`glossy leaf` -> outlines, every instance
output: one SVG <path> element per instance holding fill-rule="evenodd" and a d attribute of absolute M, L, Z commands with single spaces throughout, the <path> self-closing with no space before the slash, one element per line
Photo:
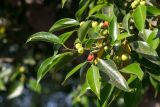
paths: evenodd
<path fill-rule="evenodd" d="M 42 88 L 40 84 L 37 84 L 37 81 L 34 79 L 29 79 L 29 84 L 28 85 L 30 89 L 36 92 L 40 93 L 41 92 L 41 88 Z M 36 87 L 35 88 L 35 86 L 36 86 Z"/>
<path fill-rule="evenodd" d="M 130 33 L 129 28 L 129 20 L 131 16 L 131 14 L 129 13 L 125 15 L 122 22 L 122 27 L 129 33 Z"/>
<path fill-rule="evenodd" d="M 62 44 L 62 41 L 55 35 L 51 33 L 47 32 L 40 32 L 36 33 L 32 35 L 31 34 L 31 38 L 30 36 L 28 40 L 27 39 L 27 44 L 28 42 L 37 41 L 41 41 L 48 42 L 54 44 L 55 43 Z"/>
<path fill-rule="evenodd" d="M 133 14 L 133 18 L 134 18 L 135 25 L 139 31 L 143 31 L 143 30 L 145 27 L 146 13 L 146 7 L 143 5 L 139 5 L 135 10 Z"/>
<path fill-rule="evenodd" d="M 117 40 L 122 40 L 128 37 L 132 36 L 132 35 L 126 32 L 124 33 L 119 34 Z"/>
<path fill-rule="evenodd" d="M 102 59 L 99 59 L 98 61 L 98 65 L 99 69 L 105 73 L 105 74 L 109 76 L 110 80 L 110 84 L 111 84 L 122 90 L 126 91 L 130 91 L 130 88 L 129 88 L 127 83 L 123 76 L 121 75 L 117 68 L 115 64 L 112 60 L 108 60 L 106 61 Z"/>
<path fill-rule="evenodd" d="M 153 6 L 147 6 L 147 12 L 148 12 L 154 15 L 160 15 L 160 9 Z"/>
<path fill-rule="evenodd" d="M 94 13 L 98 11 L 102 8 L 106 6 L 108 4 L 102 4 L 98 5 L 94 6 L 96 7 L 91 8 L 89 12 L 89 16 L 90 16 Z"/>
<path fill-rule="evenodd" d="M 147 39 L 147 43 L 154 49 L 156 49 L 158 47 L 159 43 L 159 38 L 157 37 L 158 29 L 154 29 Z"/>
<path fill-rule="evenodd" d="M 141 93 L 142 89 L 142 83 L 137 79 L 131 84 L 130 85 L 130 86 L 135 88 L 135 90 L 133 92 L 129 93 L 128 92 L 124 93 L 124 100 L 126 107 L 139 107 L 139 103 L 140 103 L 142 97 Z"/>
<path fill-rule="evenodd" d="M 160 82 L 160 75 L 158 75 L 147 72 L 152 78 Z"/>
<path fill-rule="evenodd" d="M 62 84 L 64 84 L 68 78 L 74 74 L 75 72 L 76 74 L 76 70 L 77 71 L 83 66 L 87 63 L 86 62 L 82 62 L 84 63 L 81 63 L 75 67 L 66 75 L 65 79 Z"/>
<path fill-rule="evenodd" d="M 99 70 L 96 66 L 92 65 L 91 66 L 88 70 L 86 76 L 87 81 L 92 91 L 96 94 L 99 99 L 100 99 L 100 85 L 101 87 L 100 77 Z"/>
<path fill-rule="evenodd" d="M 65 4 L 67 1 L 68 0 L 62 0 L 62 8 L 63 8 Z"/>
<path fill-rule="evenodd" d="M 142 81 L 144 74 L 140 67 L 138 63 L 135 63 L 131 64 L 120 70 L 120 71 L 125 73 L 134 74 Z"/>
<path fill-rule="evenodd" d="M 50 69 L 51 71 L 51 67 L 52 69 L 54 65 L 55 66 L 60 60 L 60 59 L 64 57 L 65 55 L 70 54 L 70 52 L 66 52 L 66 53 L 59 54 L 48 58 L 42 62 L 38 70 L 37 75 L 37 82 L 39 82 L 46 74 Z"/>
<path fill-rule="evenodd" d="M 88 82 L 87 81 L 82 85 L 81 90 L 79 96 L 81 96 L 85 94 L 87 90 L 91 89 L 90 88 Z"/>
<path fill-rule="evenodd" d="M 19 82 L 15 82 L 17 83 L 13 84 L 9 91 L 10 91 L 10 93 L 7 97 L 7 99 L 12 99 L 21 95 L 23 91 L 24 88 L 23 83 Z"/>
<path fill-rule="evenodd" d="M 64 29 L 65 28 L 73 27 L 74 26 L 78 26 L 79 24 L 79 22 L 77 20 L 69 18 L 66 18 L 59 20 L 53 24 L 53 26 L 48 30 L 51 32 L 52 32 Z"/>
<path fill-rule="evenodd" d="M 66 32 L 60 35 L 59 38 L 62 42 L 63 43 L 65 43 L 68 39 L 75 31 L 68 31 L 70 32 Z"/>
<path fill-rule="evenodd" d="M 118 31 L 117 17 L 115 15 L 110 23 L 109 28 L 109 34 L 111 35 L 112 41 L 113 42 L 115 42 L 117 40 L 119 32 Z"/>
<path fill-rule="evenodd" d="M 86 21 L 78 30 L 78 37 L 80 41 L 83 41 L 85 38 L 91 25 L 91 21 Z"/>
<path fill-rule="evenodd" d="M 6 88 L 4 83 L 0 78 L 0 90 L 6 90 Z"/>
<path fill-rule="evenodd" d="M 138 53 L 139 53 L 144 57 L 151 61 L 151 62 L 156 64 L 160 66 L 160 60 L 156 51 L 147 43 L 143 41 L 134 41 L 136 42 L 132 42 L 131 45 L 132 49 Z"/>
<path fill-rule="evenodd" d="M 96 14 L 92 16 L 95 17 L 99 19 L 104 20 L 110 22 L 112 19 L 112 17 L 108 17 L 107 15 L 99 13 Z"/>
<path fill-rule="evenodd" d="M 77 20 L 81 20 L 81 18 L 85 10 L 87 9 L 90 2 L 90 0 L 86 0 L 88 1 L 76 12 L 75 16 Z"/>
<path fill-rule="evenodd" d="M 75 31 L 69 31 L 71 32 L 67 32 L 60 35 L 59 38 L 62 42 L 64 44 Z M 61 44 L 58 44 L 54 45 L 54 54 L 55 56 L 58 52 L 58 51 L 62 45 Z"/>

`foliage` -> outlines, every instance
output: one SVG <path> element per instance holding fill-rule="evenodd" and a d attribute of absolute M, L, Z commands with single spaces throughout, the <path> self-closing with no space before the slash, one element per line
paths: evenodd
<path fill-rule="evenodd" d="M 84 95 L 89 88 L 97 97 L 97 106 L 102 107 L 108 106 L 119 96 L 123 96 L 125 103 L 128 107 L 134 107 L 138 106 L 140 100 L 135 99 L 142 97 L 142 86 L 144 78 L 149 78 L 153 86 L 160 81 L 159 76 L 160 62 L 159 53 L 159 20 L 160 10 L 158 7 L 158 2 L 149 0 L 105 0 L 79 0 L 79 9 L 75 14 L 76 19 L 66 18 L 58 20 L 49 30 L 48 32 L 41 32 L 34 34 L 29 38 L 27 42 L 38 41 L 43 41 L 47 42 L 52 43 L 54 47 L 60 46 L 59 48 L 55 48 L 55 54 L 43 61 L 37 73 L 37 83 L 45 76 L 48 71 L 52 68 L 56 71 L 58 66 L 65 64 L 77 57 L 82 57 L 87 54 L 89 56 L 82 63 L 78 65 L 69 72 L 68 73 L 63 84 L 67 81 L 66 80 L 80 69 L 80 76 L 82 85 L 80 96 Z M 64 44 L 73 34 L 77 37 L 72 44 L 74 47 L 70 48 Z M 55 32 L 64 29 L 66 32 L 58 36 L 55 35 Z M 62 8 L 68 0 L 62 0 Z M 104 98 L 105 91 L 108 92 Z M 85 78 L 81 75 L 86 74 Z M 156 87 L 155 89 L 156 93 L 158 90 Z M 90 66 L 86 66 L 87 63 Z M 105 90 L 107 86 L 108 90 Z M 64 47 L 61 49 L 60 47 Z"/>

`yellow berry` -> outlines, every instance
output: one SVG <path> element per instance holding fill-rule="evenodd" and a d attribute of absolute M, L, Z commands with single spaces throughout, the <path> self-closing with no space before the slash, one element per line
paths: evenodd
<path fill-rule="evenodd" d="M 0 34 L 3 34 L 5 31 L 6 30 L 4 26 L 3 26 L 1 27 L 0 28 Z"/>
<path fill-rule="evenodd" d="M 121 59 L 123 61 L 129 60 L 128 59 L 128 55 L 124 54 L 122 54 Z"/>
<path fill-rule="evenodd" d="M 81 26 L 85 23 L 84 22 L 85 21 L 80 22 L 80 26 Z"/>
<path fill-rule="evenodd" d="M 137 5 L 133 2 L 131 5 L 132 8 L 135 8 L 136 6 Z"/>
<path fill-rule="evenodd" d="M 98 26 L 98 22 L 97 21 L 93 21 L 92 24 L 93 29 L 94 27 Z"/>
<path fill-rule="evenodd" d="M 106 52 L 108 50 L 108 46 L 105 46 L 104 49 Z"/>
<path fill-rule="evenodd" d="M 103 24 L 102 21 L 99 25 L 100 29 L 103 25 Z"/>
<path fill-rule="evenodd" d="M 78 53 L 83 54 L 84 53 L 84 49 L 85 48 L 81 47 L 78 49 Z"/>
<path fill-rule="evenodd" d="M 137 5 L 140 3 L 138 1 L 134 1 L 134 4 Z"/>
<path fill-rule="evenodd" d="M 82 47 L 82 44 L 78 43 L 75 45 L 76 50 L 77 49 L 78 49 Z"/>
<path fill-rule="evenodd" d="M 19 70 L 22 74 L 25 70 L 25 67 L 21 66 L 20 68 L 19 66 Z"/>
<path fill-rule="evenodd" d="M 141 5 L 145 5 L 146 2 L 145 1 L 141 1 L 140 3 Z"/>

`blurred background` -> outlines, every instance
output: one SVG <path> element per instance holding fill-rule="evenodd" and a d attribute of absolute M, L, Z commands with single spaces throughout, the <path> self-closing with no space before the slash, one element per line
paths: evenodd
<path fill-rule="evenodd" d="M 55 73 L 51 72 L 47 75 L 45 77 L 38 86 L 37 90 L 35 90 L 36 84 L 36 77 L 37 69 L 42 61 L 53 54 L 53 46 L 47 43 L 38 42 L 26 45 L 25 43 L 28 37 L 34 33 L 41 31 L 47 31 L 52 26 L 54 22 L 61 18 L 74 18 L 75 13 L 78 8 L 78 4 L 79 0 L 69 0 L 63 9 L 61 7 L 61 0 L 1 0 L 0 3 L 0 107 L 94 107 L 96 103 L 95 97 L 89 93 L 88 95 L 89 97 L 84 96 L 80 99 L 75 97 L 79 91 L 78 84 L 79 79 L 77 78 L 78 74 L 74 77 L 69 80 L 66 85 L 62 86 L 61 83 L 64 79 L 67 72 L 74 66 L 79 62 L 75 61 L 66 65 L 65 69 Z M 141 107 L 160 107 L 158 98 L 155 99 L 153 90 L 151 89 L 148 93 L 143 96 L 141 103 Z M 123 103 L 123 99 L 119 98 L 119 99 L 113 107 L 119 106 L 124 107 Z"/>

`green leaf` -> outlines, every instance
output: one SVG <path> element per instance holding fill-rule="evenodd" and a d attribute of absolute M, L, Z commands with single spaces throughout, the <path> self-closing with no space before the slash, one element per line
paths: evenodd
<path fill-rule="evenodd" d="M 49 70 L 52 70 L 50 69 L 54 67 L 52 66 L 55 66 L 61 59 L 62 58 L 67 55 L 72 53 L 68 52 L 67 52 L 65 53 L 59 54 L 48 58 L 42 62 L 38 70 L 37 75 L 37 83 L 39 83 L 39 82 L 45 75 Z"/>
<path fill-rule="evenodd" d="M 160 82 L 160 75 L 158 75 L 147 72 L 152 78 Z"/>
<path fill-rule="evenodd" d="M 129 85 L 134 88 L 136 89 L 132 92 L 131 92 L 127 93 L 129 92 L 124 93 L 124 100 L 126 107 L 139 107 L 140 102 L 142 97 L 141 90 L 142 92 L 142 82 L 140 82 L 140 81 L 136 79 L 132 84 Z"/>
<path fill-rule="evenodd" d="M 87 34 L 91 24 L 91 21 L 87 21 L 81 26 L 80 27 L 78 30 L 78 37 L 80 41 L 83 41 L 85 38 Z"/>
<path fill-rule="evenodd" d="M 156 51 L 147 43 L 143 41 L 137 41 L 130 43 L 133 50 L 140 54 L 144 57 L 151 61 L 151 62 L 156 64 L 160 66 L 160 60 L 158 55 Z"/>
<path fill-rule="evenodd" d="M 156 98 L 158 94 L 159 90 L 159 82 L 155 80 L 150 76 L 150 78 L 149 76 L 150 82 L 154 88 L 155 92 L 154 98 L 155 97 Z"/>
<path fill-rule="evenodd" d="M 140 67 L 141 66 L 137 63 L 132 63 L 134 64 L 131 64 L 124 68 L 120 70 L 120 71 L 125 73 L 134 74 L 142 81 L 144 74 Z"/>
<path fill-rule="evenodd" d="M 134 36 L 130 34 L 126 32 L 124 33 L 119 34 L 117 40 L 122 40 L 128 37 L 132 36 Z"/>
<path fill-rule="evenodd" d="M 69 31 L 71 32 L 67 32 L 60 35 L 59 38 L 62 42 L 63 43 L 67 42 L 65 41 L 68 40 L 68 38 L 76 31 Z"/>
<path fill-rule="evenodd" d="M 17 82 L 15 83 L 14 83 L 11 87 L 9 91 L 10 91 L 8 97 L 7 95 L 7 99 L 12 99 L 21 95 L 23 91 L 24 87 L 22 82 Z"/>
<path fill-rule="evenodd" d="M 74 26 L 78 26 L 79 24 L 79 22 L 77 20 L 69 18 L 66 18 L 59 20 L 53 24 L 53 25 L 49 30 L 49 32 L 53 32 L 64 29 L 65 28 L 73 27 Z"/>
<path fill-rule="evenodd" d="M 92 65 L 91 66 L 88 70 L 86 76 L 87 81 L 92 91 L 96 94 L 99 99 L 100 99 L 100 85 L 101 87 L 100 77 L 99 70 L 96 66 Z"/>
<path fill-rule="evenodd" d="M 115 42 L 117 40 L 119 32 L 118 31 L 117 17 L 115 15 L 110 23 L 109 28 L 109 34 L 111 35 L 112 41 L 113 42 Z"/>
<path fill-rule="evenodd" d="M 68 0 L 62 0 L 62 8 L 63 8 L 65 4 L 67 1 Z"/>
<path fill-rule="evenodd" d="M 122 27 L 129 33 L 130 33 L 129 28 L 129 20 L 131 16 L 131 14 L 129 12 L 128 14 L 124 16 L 122 23 Z"/>
<path fill-rule="evenodd" d="M 69 31 L 71 32 L 67 32 L 60 35 L 59 38 L 62 42 L 64 44 L 68 39 L 75 31 Z M 62 45 L 60 44 L 55 44 L 54 47 L 54 54 L 55 56 L 58 52 L 58 51 Z"/>
<path fill-rule="evenodd" d="M 147 39 L 147 43 L 154 49 L 156 49 L 158 47 L 159 43 L 159 38 L 157 38 L 158 29 L 154 29 Z"/>
<path fill-rule="evenodd" d="M 83 14 L 88 7 L 89 4 L 91 0 L 87 0 L 87 2 L 76 12 L 75 16 L 77 20 L 81 20 L 81 18 Z"/>
<path fill-rule="evenodd" d="M 108 17 L 107 15 L 99 13 L 96 14 L 92 16 L 95 17 L 99 19 L 104 20 L 110 22 L 112 19 L 112 17 Z"/>
<path fill-rule="evenodd" d="M 134 19 L 135 25 L 139 31 L 143 31 L 145 27 L 146 13 L 146 7 L 143 5 L 139 5 L 135 10 L 133 13 L 133 17 Z"/>
<path fill-rule="evenodd" d="M 41 91 L 41 85 L 36 83 L 38 82 L 34 79 L 29 79 L 29 84 L 28 84 L 30 89 L 36 92 L 40 93 Z M 36 86 L 36 87 L 35 88 L 35 86 Z"/>
<path fill-rule="evenodd" d="M 28 40 L 27 39 L 27 44 L 28 42 L 37 41 L 41 41 L 48 42 L 54 44 L 55 43 L 62 44 L 62 41 L 55 35 L 51 33 L 47 32 L 40 32 L 36 33 L 32 35 L 31 34 L 31 38 L 30 36 Z"/>
<path fill-rule="evenodd" d="M 81 63 L 75 67 L 66 75 L 65 79 L 62 84 L 64 84 L 69 77 L 71 76 L 82 67 L 82 66 L 86 64 L 86 62 L 82 62 L 84 63 Z"/>
<path fill-rule="evenodd" d="M 147 6 L 147 12 L 151 13 L 152 14 L 158 16 L 156 15 L 160 15 L 160 9 L 152 6 Z"/>
<path fill-rule="evenodd" d="M 104 4 L 96 5 L 95 7 L 91 8 L 89 12 L 89 16 L 90 16 L 94 13 L 98 11 L 102 8 L 106 6 L 108 4 L 106 3 Z"/>
<path fill-rule="evenodd" d="M 87 81 L 84 81 L 86 82 L 82 85 L 81 90 L 79 96 L 81 96 L 85 94 L 86 92 L 86 91 L 90 89 L 89 85 Z"/>
<path fill-rule="evenodd" d="M 111 84 L 122 90 L 127 91 L 131 91 L 130 88 L 129 88 L 127 83 L 123 76 L 121 75 L 117 68 L 115 64 L 112 60 L 108 60 L 106 61 L 102 59 L 99 59 L 98 62 L 98 68 L 102 71 L 107 75 L 109 76 L 110 80 L 110 84 Z"/>
<path fill-rule="evenodd" d="M 6 88 L 4 82 L 3 83 L 2 79 L 0 79 L 0 90 L 4 90 L 2 91 L 6 90 Z"/>

